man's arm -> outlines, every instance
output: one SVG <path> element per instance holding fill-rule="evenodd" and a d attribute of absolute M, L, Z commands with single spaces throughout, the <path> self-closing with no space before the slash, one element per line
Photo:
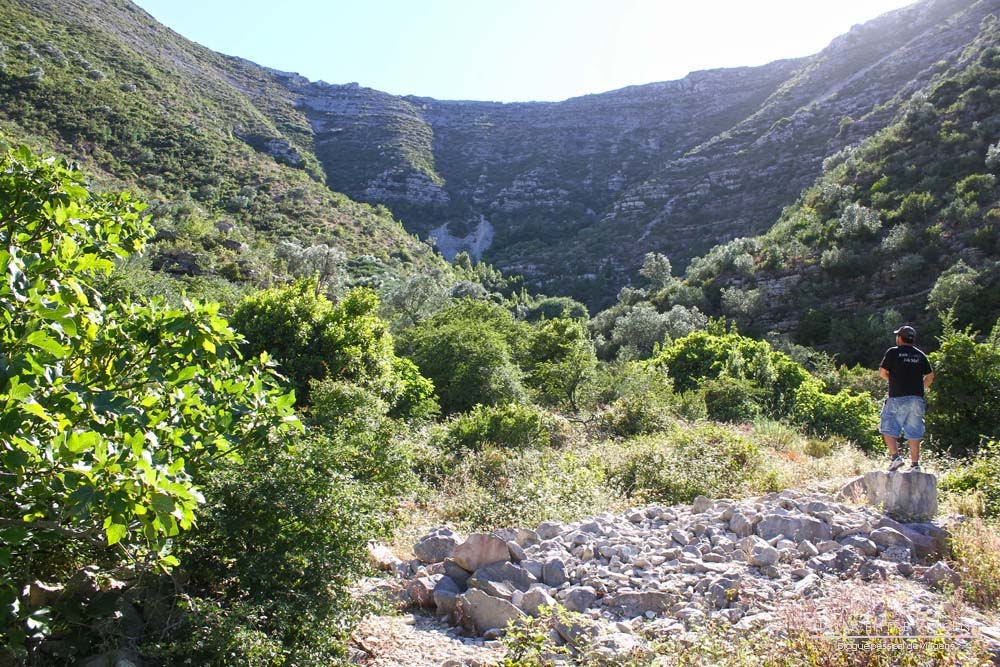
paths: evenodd
<path fill-rule="evenodd" d="M 925 389 L 930 387 L 934 379 L 934 373 L 933 371 L 923 377 L 923 385 Z"/>
<path fill-rule="evenodd" d="M 882 378 L 883 379 L 887 381 L 889 380 L 889 371 L 888 369 L 884 367 L 880 367 L 879 369 L 879 373 Z"/>

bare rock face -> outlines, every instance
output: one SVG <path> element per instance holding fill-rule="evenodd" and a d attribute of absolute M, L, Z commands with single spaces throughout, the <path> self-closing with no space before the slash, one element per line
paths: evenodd
<path fill-rule="evenodd" d="M 877 132 L 895 117 L 902 103 L 939 71 L 935 63 L 957 61 L 987 15 L 995 11 L 995 2 L 937 0 L 908 7 L 857 27 L 812 57 L 777 61 L 763 66 L 694 72 L 680 80 L 648 84 L 556 102 L 506 104 L 397 96 L 356 85 L 330 85 L 283 73 L 274 73 L 310 124 L 315 152 L 331 187 L 358 200 L 388 205 L 414 234 L 435 238 L 446 258 L 463 249 L 475 257 L 484 252 L 497 267 L 524 275 L 549 293 L 582 280 L 584 295 L 610 304 L 650 251 L 665 253 L 679 267 L 714 244 L 762 232 L 821 172 L 824 158 Z M 264 140 L 260 149 L 291 165 L 301 158 L 282 142 Z M 776 296 L 794 290 L 803 276 L 769 275 L 767 287 Z M 604 257 L 613 273 L 608 280 L 593 271 Z"/>
<path fill-rule="evenodd" d="M 898 521 L 927 521 L 937 513 L 936 475 L 920 472 L 893 472 L 873 471 L 857 478 L 842 487 L 838 495 L 842 499 L 864 501 L 879 508 Z"/>

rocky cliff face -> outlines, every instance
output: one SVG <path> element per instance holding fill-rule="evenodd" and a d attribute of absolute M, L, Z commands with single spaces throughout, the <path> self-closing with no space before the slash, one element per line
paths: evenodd
<path fill-rule="evenodd" d="M 815 56 L 757 67 L 691 73 L 682 80 L 635 87 L 553 103 L 502 104 L 398 97 L 360 86 L 314 83 L 292 74 L 273 73 L 312 126 L 314 147 L 331 187 L 360 200 L 386 204 L 416 234 L 450 239 L 442 248 L 450 252 L 469 250 L 507 270 L 523 273 L 548 292 L 573 294 L 597 305 L 607 302 L 630 277 L 647 251 L 665 252 L 679 266 L 719 242 L 765 230 L 789 202 L 820 173 L 823 158 L 883 127 L 907 98 L 956 57 L 975 36 L 981 20 L 1000 6 L 997 1 L 929 0 L 853 28 Z M 493 232 L 487 248 L 481 230 L 485 221 Z"/>

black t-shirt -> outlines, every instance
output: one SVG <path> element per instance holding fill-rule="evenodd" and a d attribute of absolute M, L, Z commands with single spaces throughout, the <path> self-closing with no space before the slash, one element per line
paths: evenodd
<path fill-rule="evenodd" d="M 923 377 L 933 372 L 925 353 L 911 345 L 902 345 L 887 350 L 879 367 L 889 370 L 889 397 L 916 396 L 924 396 Z"/>

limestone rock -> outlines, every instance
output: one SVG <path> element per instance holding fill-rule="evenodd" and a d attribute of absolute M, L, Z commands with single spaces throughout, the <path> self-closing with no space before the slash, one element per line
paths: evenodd
<path fill-rule="evenodd" d="M 459 565 L 452 558 L 446 558 L 443 563 L 443 568 L 444 574 L 448 576 L 463 590 L 467 587 L 467 582 L 471 575 L 469 571 Z"/>
<path fill-rule="evenodd" d="M 748 545 L 747 561 L 753 566 L 758 567 L 762 567 L 772 565 L 778 561 L 779 553 L 777 549 L 773 547 L 760 537 L 752 536 Z"/>
<path fill-rule="evenodd" d="M 567 582 L 566 569 L 564 561 L 558 558 L 549 560 L 544 564 L 542 572 L 542 579 L 546 585 L 553 587 L 558 587 Z"/>
<path fill-rule="evenodd" d="M 961 583 L 961 579 L 960 575 L 944 562 L 940 560 L 927 570 L 922 577 L 923 581 L 933 588 L 941 589 L 958 587 Z"/>
<path fill-rule="evenodd" d="M 416 543 L 413 547 L 414 555 L 424 563 L 440 563 L 450 556 L 461 542 L 459 535 L 449 528 L 443 526 L 434 529 Z"/>
<path fill-rule="evenodd" d="M 456 610 L 456 615 L 460 623 L 467 628 L 481 634 L 488 630 L 496 628 L 505 628 L 510 621 L 516 620 L 525 614 L 509 602 L 499 598 L 493 597 L 478 589 L 471 589 L 457 597 Z"/>
<path fill-rule="evenodd" d="M 597 595 L 595 589 L 590 586 L 575 586 L 567 590 L 566 594 L 563 600 L 563 605 L 567 610 L 577 612 L 582 612 L 590 608 L 597 599 Z"/>
<path fill-rule="evenodd" d="M 535 531 L 539 540 L 545 540 L 552 539 L 563 533 L 565 529 L 565 525 L 559 522 L 551 521 L 547 521 L 540 524 Z"/>
<path fill-rule="evenodd" d="M 402 560 L 397 557 L 393 553 L 386 545 L 378 544 L 369 544 L 367 550 L 369 564 L 376 570 L 387 572 L 398 572 L 404 564 Z"/>
<path fill-rule="evenodd" d="M 709 587 L 707 593 L 708 599 L 715 609 L 724 609 L 730 606 L 738 600 L 739 594 L 739 578 L 735 576 L 721 576 L 713 580 Z"/>
<path fill-rule="evenodd" d="M 494 535 L 480 534 L 472 534 L 466 541 L 456 547 L 450 556 L 457 565 L 470 572 L 474 572 L 483 566 L 496 562 L 509 560 L 510 554 L 506 541 Z"/>
<path fill-rule="evenodd" d="M 912 550 L 913 542 L 905 535 L 899 531 L 889 527 L 883 527 L 873 531 L 870 535 L 870 540 L 883 550 L 889 547 L 899 546 Z"/>
<path fill-rule="evenodd" d="M 875 506 L 898 521 L 927 521 L 937 513 L 937 502 L 936 475 L 922 472 L 896 472 L 872 471 L 849 482 L 838 492 L 838 497 L 847 500 L 863 501 Z"/>
<path fill-rule="evenodd" d="M 510 562 L 498 561 L 484 566 L 478 569 L 467 582 L 467 586 L 484 590 L 494 595 L 490 590 L 489 585 L 499 583 L 507 584 L 512 588 L 523 592 L 528 590 L 532 584 L 537 583 L 537 579 L 523 568 Z M 509 598 L 511 593 L 499 596 Z"/>
<path fill-rule="evenodd" d="M 870 539 L 856 535 L 849 535 L 838 541 L 845 546 L 851 546 L 858 549 L 867 556 L 876 556 L 878 549 L 877 544 Z"/>
<path fill-rule="evenodd" d="M 455 611 L 457 603 L 457 598 L 460 593 L 460 589 L 457 583 L 446 575 L 439 579 L 432 593 L 433 601 L 439 616 L 451 616 Z"/>
<path fill-rule="evenodd" d="M 543 588 L 533 588 L 524 594 L 520 599 L 520 608 L 532 616 L 540 616 L 542 607 L 553 608 L 557 601 Z"/>
<path fill-rule="evenodd" d="M 756 533 L 766 540 L 771 540 L 779 536 L 783 536 L 788 539 L 797 542 L 808 540 L 814 543 L 831 539 L 832 533 L 830 526 L 825 522 L 808 515 L 784 515 L 773 513 L 763 517 L 756 527 Z"/>
<path fill-rule="evenodd" d="M 729 529 L 739 537 L 745 537 L 753 533 L 754 527 L 754 523 L 753 518 L 748 517 L 741 512 L 734 512 L 728 522 Z"/>
<path fill-rule="evenodd" d="M 414 605 L 424 608 L 432 608 L 435 606 L 434 597 L 434 592 L 438 583 L 443 577 L 443 575 L 435 575 L 415 578 L 409 581 L 406 588 L 411 600 Z"/>
<path fill-rule="evenodd" d="M 633 618 L 651 612 L 658 614 L 668 610 L 675 600 L 674 596 L 665 592 L 650 591 L 648 592 L 630 592 L 620 593 L 610 598 L 606 604 L 611 607 L 618 610 L 626 617 Z"/>

